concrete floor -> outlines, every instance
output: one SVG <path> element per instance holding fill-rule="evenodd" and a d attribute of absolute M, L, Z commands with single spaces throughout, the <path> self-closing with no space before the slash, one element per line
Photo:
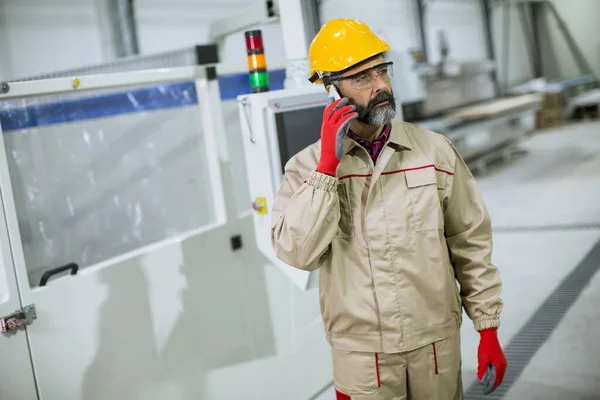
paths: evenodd
<path fill-rule="evenodd" d="M 491 215 L 494 229 L 494 250 L 493 261 L 501 271 L 504 287 L 502 297 L 505 303 L 499 335 L 502 345 L 507 346 L 523 326 L 569 274 L 576 268 L 600 239 L 600 122 L 586 122 L 538 133 L 520 145 L 525 152 L 509 161 L 492 167 L 485 175 L 477 178 Z M 600 274 L 596 274 L 563 317 L 544 343 L 524 366 L 521 375 L 507 385 L 506 395 L 493 397 L 515 400 L 554 399 L 585 400 L 600 399 L 600 347 L 597 338 L 600 327 Z M 472 322 L 465 316 L 462 333 L 463 382 L 466 391 L 476 381 L 478 334 L 474 331 Z M 316 399 L 331 400 L 336 398 L 332 387 Z M 594 260 L 595 265 L 600 264 L 600 259 Z"/>

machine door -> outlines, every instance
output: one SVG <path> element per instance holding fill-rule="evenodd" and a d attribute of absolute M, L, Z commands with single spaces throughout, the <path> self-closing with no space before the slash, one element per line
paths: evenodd
<path fill-rule="evenodd" d="M 2 100 L 2 140 L 0 144 L 0 184 L 5 218 L 0 219 L 0 241 L 4 275 L 0 287 L 0 309 L 4 315 L 26 305 L 35 305 L 37 319 L 25 330 L 1 337 L 0 399 L 37 399 L 31 369 L 33 363 L 40 399 L 192 399 L 205 392 L 205 369 L 215 366 L 224 349 L 214 344 L 239 333 L 243 318 L 220 322 L 210 301 L 222 302 L 221 296 L 240 289 L 232 282 L 225 293 L 217 290 L 226 286 L 213 275 L 238 266 L 225 213 L 217 153 L 210 129 L 211 112 L 206 103 L 216 102 L 197 80 L 59 95 Z M 23 302 L 19 301 L 13 266 Z"/>
<path fill-rule="evenodd" d="M 35 383 L 28 344 L 27 335 L 24 326 L 18 326 L 18 314 L 23 308 L 20 300 L 10 248 L 7 227 L 4 218 L 0 218 L 0 319 L 0 354 L 2 358 L 0 365 L 0 376 L 2 380 L 0 387 L 0 399 L 33 399 L 37 398 Z"/>

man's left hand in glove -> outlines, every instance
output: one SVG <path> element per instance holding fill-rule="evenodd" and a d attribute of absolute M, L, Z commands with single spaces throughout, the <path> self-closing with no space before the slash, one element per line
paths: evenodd
<path fill-rule="evenodd" d="M 485 395 L 492 393 L 502 383 L 507 366 L 507 362 L 497 336 L 497 328 L 492 328 L 480 331 L 480 341 L 478 349 L 478 369 L 477 374 L 479 382 L 484 386 L 483 391 Z"/>

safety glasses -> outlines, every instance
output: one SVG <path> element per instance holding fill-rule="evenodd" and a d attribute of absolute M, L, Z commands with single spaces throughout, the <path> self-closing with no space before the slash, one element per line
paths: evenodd
<path fill-rule="evenodd" d="M 332 81 L 347 81 L 352 88 L 356 90 L 364 90 L 373 88 L 378 77 L 381 78 L 383 82 L 388 83 L 393 75 L 393 62 L 387 62 L 385 63 L 379 64 L 354 74 L 347 76 L 337 76 L 329 78 Z"/>

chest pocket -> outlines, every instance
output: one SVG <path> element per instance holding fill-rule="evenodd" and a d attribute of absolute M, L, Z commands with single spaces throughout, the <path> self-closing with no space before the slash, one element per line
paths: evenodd
<path fill-rule="evenodd" d="M 436 172 L 434 168 L 424 168 L 422 169 L 405 171 L 405 176 L 408 193 L 410 197 L 410 204 L 412 211 L 412 221 L 416 231 L 421 231 L 438 230 L 443 229 L 443 216 L 440 201 L 440 196 L 438 193 L 438 184 L 436 178 Z M 443 188 L 441 186 L 440 193 Z"/>
<path fill-rule="evenodd" d="M 351 205 L 347 185 L 343 182 L 339 182 L 337 188 L 338 193 L 341 217 L 340 219 L 338 231 L 336 237 L 339 238 L 350 238 L 354 236 L 354 226 L 352 213 L 352 209 Z"/>

